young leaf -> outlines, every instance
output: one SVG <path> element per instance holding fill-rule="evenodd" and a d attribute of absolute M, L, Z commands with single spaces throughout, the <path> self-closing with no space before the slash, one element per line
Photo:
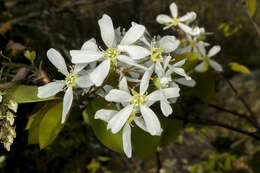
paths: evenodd
<path fill-rule="evenodd" d="M 39 142 L 39 129 L 40 123 L 45 114 L 48 110 L 49 107 L 53 106 L 53 102 L 48 102 L 44 105 L 40 104 L 35 107 L 40 110 L 36 112 L 31 116 L 30 116 L 26 126 L 26 130 L 29 130 L 28 140 L 28 144 L 38 144 Z"/>
<path fill-rule="evenodd" d="M 256 0 L 248 0 L 248 9 L 251 16 L 254 16 L 256 11 L 257 5 L 257 4 Z"/>
<path fill-rule="evenodd" d="M 35 60 L 36 56 L 36 52 L 34 51 L 31 52 L 27 50 L 24 54 L 24 55 L 28 60 L 33 61 Z"/>
<path fill-rule="evenodd" d="M 51 97 L 43 99 L 37 97 L 38 88 L 37 86 L 27 85 L 16 85 L 18 84 L 14 85 L 10 88 L 6 90 L 6 97 L 8 97 L 8 99 L 13 100 L 19 104 L 20 103 L 28 103 L 44 101 L 50 100 L 54 100 L 55 98 L 56 97 Z"/>
<path fill-rule="evenodd" d="M 235 62 L 231 62 L 233 63 L 229 63 L 229 65 L 231 69 L 232 70 L 238 72 L 240 72 L 246 74 L 251 74 L 251 72 L 246 66 L 239 64 Z"/>
<path fill-rule="evenodd" d="M 55 101 L 53 106 L 49 106 L 48 110 L 45 114 L 40 123 L 39 130 L 39 139 L 40 149 L 42 149 L 53 142 L 53 141 L 57 136 L 61 130 L 63 128 L 64 124 L 61 124 L 62 112 L 62 102 L 60 101 Z"/>
<path fill-rule="evenodd" d="M 114 134 L 109 130 L 107 130 L 107 124 L 105 121 L 97 119 L 94 119 L 95 112 L 101 109 L 114 109 L 114 107 L 113 107 L 107 103 L 104 99 L 95 99 L 87 105 L 87 109 L 83 111 L 84 116 L 88 118 L 87 123 L 88 121 L 93 130 L 96 136 L 100 141 L 103 144 L 107 147 L 115 151 L 119 152 L 123 152 L 122 136 L 122 132 L 121 131 L 116 134 Z"/>

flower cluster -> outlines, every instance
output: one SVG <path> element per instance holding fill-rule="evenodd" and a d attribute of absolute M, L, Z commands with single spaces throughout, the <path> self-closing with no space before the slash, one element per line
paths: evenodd
<path fill-rule="evenodd" d="M 65 61 L 59 52 L 54 49 L 48 50 L 47 57 L 56 68 L 65 76 L 64 80 L 57 80 L 40 87 L 38 91 L 38 97 L 45 98 L 52 96 L 65 89 L 63 102 L 62 123 L 64 123 L 73 101 L 73 90 L 78 87 L 102 97 L 107 101 L 115 103 L 117 110 L 102 109 L 97 111 L 95 115 L 95 119 L 100 119 L 107 122 L 107 129 L 110 129 L 112 133 L 117 133 L 122 130 L 123 147 L 124 151 L 129 158 L 132 154 L 131 135 L 131 127 L 135 125 L 152 135 L 160 136 L 163 130 L 157 115 L 152 109 L 152 105 L 158 102 L 160 106 L 161 113 L 167 117 L 173 113 L 171 105 L 175 103 L 180 95 L 180 85 L 192 87 L 197 84 L 182 67 L 186 64 L 187 59 L 183 59 L 176 61 L 175 56 L 192 51 L 199 53 L 199 58 L 202 62 L 195 67 L 196 71 L 201 72 L 206 71 L 209 65 L 217 71 L 222 71 L 222 67 L 215 61 L 210 59 L 220 51 L 220 46 L 215 46 L 210 49 L 207 55 L 206 50 L 209 44 L 201 40 L 201 36 L 209 34 L 204 29 L 190 24 L 196 19 L 196 12 L 190 12 L 179 18 L 176 3 L 171 3 L 170 8 L 172 17 L 162 14 L 158 15 L 156 19 L 158 23 L 165 25 L 164 29 L 172 28 L 174 31 L 185 33 L 177 37 L 171 35 L 151 37 L 145 26 L 134 22 L 131 23 L 131 27 L 126 31 L 114 27 L 112 20 L 108 15 L 104 14 L 98 22 L 101 32 L 101 36 L 105 46 L 103 48 L 97 44 L 94 38 L 86 41 L 80 50 L 70 50 L 71 61 L 74 65 L 72 69 L 68 71 Z M 106 80 L 110 74 L 118 73 L 118 89 L 113 86 L 108 86 Z M 96 89 L 98 87 L 102 88 L 103 93 Z"/>

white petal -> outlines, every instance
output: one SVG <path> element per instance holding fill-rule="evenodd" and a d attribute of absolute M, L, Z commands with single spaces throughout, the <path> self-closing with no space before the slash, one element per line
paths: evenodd
<path fill-rule="evenodd" d="M 57 51 L 54 49 L 52 48 L 47 51 L 47 56 L 48 58 L 51 62 L 59 71 L 65 75 L 69 74 L 68 73 L 67 67 L 64 59 L 61 54 Z"/>
<path fill-rule="evenodd" d="M 98 51 L 98 45 L 97 47 L 96 40 L 93 38 L 87 41 L 82 45 L 81 50 L 88 51 L 86 50 L 91 51 Z"/>
<path fill-rule="evenodd" d="M 120 44 L 127 45 L 129 45 L 136 42 L 140 37 L 144 34 L 145 28 L 144 26 L 139 24 L 136 24 L 134 25 L 127 31 L 122 40 Z"/>
<path fill-rule="evenodd" d="M 171 114 L 172 114 L 173 111 L 169 103 L 162 101 L 160 103 L 160 107 L 163 114 L 163 115 L 167 117 Z"/>
<path fill-rule="evenodd" d="M 147 70 L 147 68 L 135 62 L 129 57 L 124 55 L 121 55 L 117 57 L 118 60 L 129 65 L 137 67 L 142 69 Z"/>
<path fill-rule="evenodd" d="M 195 70 L 199 72 L 203 72 L 205 68 L 206 63 L 203 61 L 203 62 L 196 66 L 195 69 Z"/>
<path fill-rule="evenodd" d="M 192 28 L 186 25 L 187 24 L 179 23 L 178 26 L 185 32 L 189 34 L 191 34 L 192 30 Z"/>
<path fill-rule="evenodd" d="M 84 63 L 80 64 L 76 64 L 73 71 L 74 74 L 77 74 L 82 70 L 88 65 L 87 63 Z"/>
<path fill-rule="evenodd" d="M 119 111 L 104 109 L 100 109 L 102 110 L 98 110 L 95 114 L 94 118 L 96 119 L 100 119 L 107 122 L 111 120 L 113 116 L 114 117 L 118 112 Z"/>
<path fill-rule="evenodd" d="M 222 70 L 223 72 L 223 69 L 221 65 L 215 61 L 213 60 L 209 60 L 209 63 L 211 67 L 217 71 L 221 72 Z"/>
<path fill-rule="evenodd" d="M 115 34 L 114 27 L 112 21 L 112 20 L 108 15 L 104 14 L 101 19 L 98 20 L 98 22 L 101 32 L 102 39 L 108 48 L 114 47 L 113 46 L 113 45 L 115 38 Z"/>
<path fill-rule="evenodd" d="M 195 12 L 190 12 L 188 13 L 183 16 L 179 18 L 180 22 L 191 22 L 195 20 L 197 16 Z"/>
<path fill-rule="evenodd" d="M 215 56 L 219 51 L 220 53 L 221 47 L 220 46 L 213 46 L 209 51 L 208 56 L 210 57 Z"/>
<path fill-rule="evenodd" d="M 186 61 L 186 59 L 182 59 L 184 60 L 179 61 L 172 66 L 176 67 L 180 67 L 184 65 Z"/>
<path fill-rule="evenodd" d="M 194 29 L 190 27 L 185 24 L 181 23 L 178 24 L 178 25 L 182 30 L 188 34 L 192 35 L 195 36 L 193 35 L 198 35 L 200 31 L 198 28 L 194 28 Z"/>
<path fill-rule="evenodd" d="M 147 131 L 147 130 L 144 119 L 141 117 L 137 117 L 137 115 L 134 119 L 135 124 L 142 129 L 142 130 Z"/>
<path fill-rule="evenodd" d="M 172 3 L 171 4 L 169 8 L 170 8 L 171 15 L 175 18 L 179 17 L 178 16 L 178 10 L 177 6 L 174 2 Z"/>
<path fill-rule="evenodd" d="M 127 81 L 126 77 L 123 77 L 120 82 L 119 85 L 120 90 L 122 90 L 126 92 L 130 93 L 128 87 Z"/>
<path fill-rule="evenodd" d="M 70 54 L 72 58 L 72 63 L 76 64 L 79 63 L 88 63 L 96 61 L 100 59 L 104 56 L 104 53 L 95 51 L 91 51 L 87 50 L 89 51 L 77 50 L 72 50 L 71 49 Z"/>
<path fill-rule="evenodd" d="M 62 115 L 62 119 L 61 123 L 64 123 L 66 119 L 66 115 L 67 115 L 71 107 L 73 99 L 73 92 L 72 87 L 68 87 L 65 93 L 63 100 L 63 106 Z"/>
<path fill-rule="evenodd" d="M 125 91 L 116 89 L 112 89 L 105 97 L 105 98 L 107 101 L 120 102 L 130 102 L 132 98 L 131 94 Z"/>
<path fill-rule="evenodd" d="M 173 50 L 177 49 L 180 43 L 179 39 L 178 41 L 174 36 L 166 36 L 162 37 L 159 41 L 160 48 L 161 47 L 163 48 L 163 52 L 165 53 L 169 53 L 175 51 Z"/>
<path fill-rule="evenodd" d="M 150 55 L 150 51 L 147 49 L 143 47 L 134 45 L 120 45 L 119 44 L 118 49 L 120 52 L 125 52 L 133 59 L 141 59 L 146 57 Z"/>
<path fill-rule="evenodd" d="M 176 80 L 176 82 L 182 85 L 190 87 L 194 87 L 196 85 L 196 81 L 192 79 L 191 80 L 187 80 L 184 78 L 180 78 Z"/>
<path fill-rule="evenodd" d="M 171 98 L 175 98 L 180 96 L 179 91 L 180 93 L 180 88 L 178 87 L 174 87 L 172 88 L 168 88 L 162 89 L 162 91 L 164 94 L 164 95 L 167 99 Z"/>
<path fill-rule="evenodd" d="M 110 61 L 111 60 L 107 59 L 106 60 L 101 63 L 101 64 L 96 67 L 90 75 L 90 80 L 97 86 L 101 86 L 101 85 L 107 76 L 109 72 L 110 68 Z"/>
<path fill-rule="evenodd" d="M 93 85 L 94 85 L 92 81 L 90 79 L 89 75 L 83 75 L 85 76 L 81 76 L 78 78 L 76 80 L 77 85 L 82 88 L 87 88 Z"/>
<path fill-rule="evenodd" d="M 65 82 L 61 81 L 54 81 L 56 82 L 52 82 L 40 87 L 38 87 L 38 92 L 37 97 L 42 98 L 47 98 L 53 96 L 62 90 L 65 85 Z"/>
<path fill-rule="evenodd" d="M 107 129 L 111 129 L 112 133 L 114 133 L 114 134 L 120 131 L 121 129 L 127 121 L 133 109 L 134 105 L 129 105 L 127 106 L 117 113 L 108 123 Z"/>
<path fill-rule="evenodd" d="M 140 110 L 144 119 L 148 132 L 152 135 L 156 135 L 160 136 L 162 131 L 161 127 L 160 122 L 155 113 L 148 107 L 144 105 L 141 105 L 140 108 Z"/>
<path fill-rule="evenodd" d="M 123 129 L 123 147 L 124 151 L 128 158 L 131 158 L 132 154 L 132 150 L 131 139 L 131 128 L 129 124 L 127 123 L 126 123 Z"/>
<path fill-rule="evenodd" d="M 156 62 L 155 67 L 155 72 L 159 78 L 162 78 L 165 74 L 163 67 L 162 67 L 160 62 Z"/>
<path fill-rule="evenodd" d="M 206 55 L 206 51 L 204 42 L 200 41 L 197 43 L 197 47 L 198 46 L 200 52 L 201 52 L 204 57 Z M 198 52 L 197 50 L 196 52 Z"/>
<path fill-rule="evenodd" d="M 149 85 L 150 79 L 153 72 L 154 66 L 152 66 L 147 70 L 146 70 L 141 80 L 140 84 L 140 88 L 139 93 L 143 95 L 146 91 Z"/>
<path fill-rule="evenodd" d="M 186 74 L 184 70 L 185 69 L 179 68 L 173 68 L 173 70 L 175 73 L 184 77 L 188 80 L 192 79 L 191 78 L 191 77 Z"/>
<path fill-rule="evenodd" d="M 165 24 L 170 23 L 172 22 L 172 18 L 167 15 L 161 14 L 156 17 L 156 21 L 161 24 Z"/>
<path fill-rule="evenodd" d="M 170 62 L 172 58 L 171 56 L 166 56 L 168 57 L 164 58 L 163 65 L 163 69 L 166 70 L 166 69 L 169 65 Z"/>
<path fill-rule="evenodd" d="M 147 96 L 146 97 L 147 101 L 153 101 L 156 102 L 154 101 L 165 100 L 166 102 L 166 99 L 164 95 L 161 90 L 157 90 L 155 91 L 154 91 Z"/>

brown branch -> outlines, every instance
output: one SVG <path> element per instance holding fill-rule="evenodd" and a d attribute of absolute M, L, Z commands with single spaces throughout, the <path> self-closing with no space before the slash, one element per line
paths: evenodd
<path fill-rule="evenodd" d="M 238 133 L 252 137 L 255 139 L 260 141 L 260 136 L 258 136 L 254 133 L 241 129 L 238 128 L 221 122 L 209 119 L 202 119 L 201 117 L 195 116 L 197 117 L 189 116 L 184 116 L 172 115 L 172 117 L 177 119 L 180 120 L 186 121 L 190 123 L 198 124 L 202 125 L 211 126 L 221 127 L 226 129 L 231 130 Z"/>
<path fill-rule="evenodd" d="M 221 72 L 221 75 L 225 81 L 226 81 L 228 85 L 235 94 L 240 101 L 248 111 L 249 112 L 252 119 L 251 120 L 252 123 L 254 123 L 254 125 L 259 131 L 260 129 L 258 122 L 257 117 L 253 111 L 252 110 L 248 103 L 246 101 L 240 94 L 233 85 L 229 79 L 227 79 Z"/>
<path fill-rule="evenodd" d="M 225 108 L 221 107 L 217 105 L 212 104 L 208 104 L 208 106 L 215 109 L 223 112 L 230 113 L 232 115 L 242 118 L 248 120 L 254 127 L 255 125 L 255 124 L 251 118 L 250 119 L 249 115 L 245 114 L 241 114 L 237 112 L 229 110 Z"/>

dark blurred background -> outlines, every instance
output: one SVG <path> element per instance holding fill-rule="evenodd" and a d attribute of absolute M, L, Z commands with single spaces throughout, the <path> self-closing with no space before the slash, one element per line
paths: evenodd
<path fill-rule="evenodd" d="M 22 54 L 24 50 L 35 50 L 37 54 L 37 64 L 47 64 L 46 51 L 52 47 L 68 55 L 68 51 L 72 49 L 79 49 L 84 42 L 93 37 L 102 45 L 100 33 L 97 21 L 105 13 L 111 16 L 115 27 L 129 28 L 132 21 L 144 24 L 152 35 L 159 35 L 174 34 L 170 31 L 163 31 L 162 26 L 154 20 L 159 13 L 170 14 L 169 5 L 173 0 L 0 0 L 0 46 L 3 53 L 18 62 L 27 63 Z M 200 129 L 194 132 L 184 131 L 175 143 L 162 151 L 159 160 L 155 157 L 144 161 L 135 156 L 131 159 L 111 151 L 98 142 L 90 128 L 83 122 L 81 114 L 71 117 L 71 123 L 65 126 L 55 142 L 46 149 L 41 151 L 38 146 L 27 146 L 27 134 L 25 130 L 28 114 L 31 110 L 30 106 L 19 109 L 16 122 L 17 137 L 9 153 L 1 146 L 0 154 L 5 155 L 5 161 L 2 162 L 0 172 L 93 172 L 104 172 L 108 173 L 117 172 L 156 172 L 158 165 L 162 164 L 162 171 L 169 172 L 186 173 L 193 164 L 200 163 L 206 158 L 200 154 L 207 150 L 219 151 L 215 146 L 229 150 L 234 141 L 223 138 L 218 139 L 219 130 L 214 130 L 208 140 L 201 140 Z M 179 16 L 183 15 L 187 12 L 194 11 L 198 14 L 197 20 L 198 26 L 205 27 L 206 31 L 215 33 L 207 37 L 207 41 L 212 45 L 219 44 L 222 48 L 222 56 L 217 57 L 217 61 L 223 65 L 230 77 L 234 75 L 227 67 L 228 63 L 233 61 L 238 62 L 250 68 L 252 72 L 256 72 L 258 77 L 253 86 L 259 86 L 259 75 L 257 70 L 260 66 L 260 38 L 249 18 L 241 1 L 237 0 L 174 0 L 179 8 Z M 260 25 L 260 15 L 258 8 L 253 20 Z M 247 165 L 241 161 L 239 163 L 245 171 L 251 172 Z M 240 86 L 246 88 L 250 85 Z M 252 103 L 257 102 L 253 98 Z M 258 106 L 255 110 L 260 110 Z M 246 149 L 237 149 L 241 151 Z"/>

